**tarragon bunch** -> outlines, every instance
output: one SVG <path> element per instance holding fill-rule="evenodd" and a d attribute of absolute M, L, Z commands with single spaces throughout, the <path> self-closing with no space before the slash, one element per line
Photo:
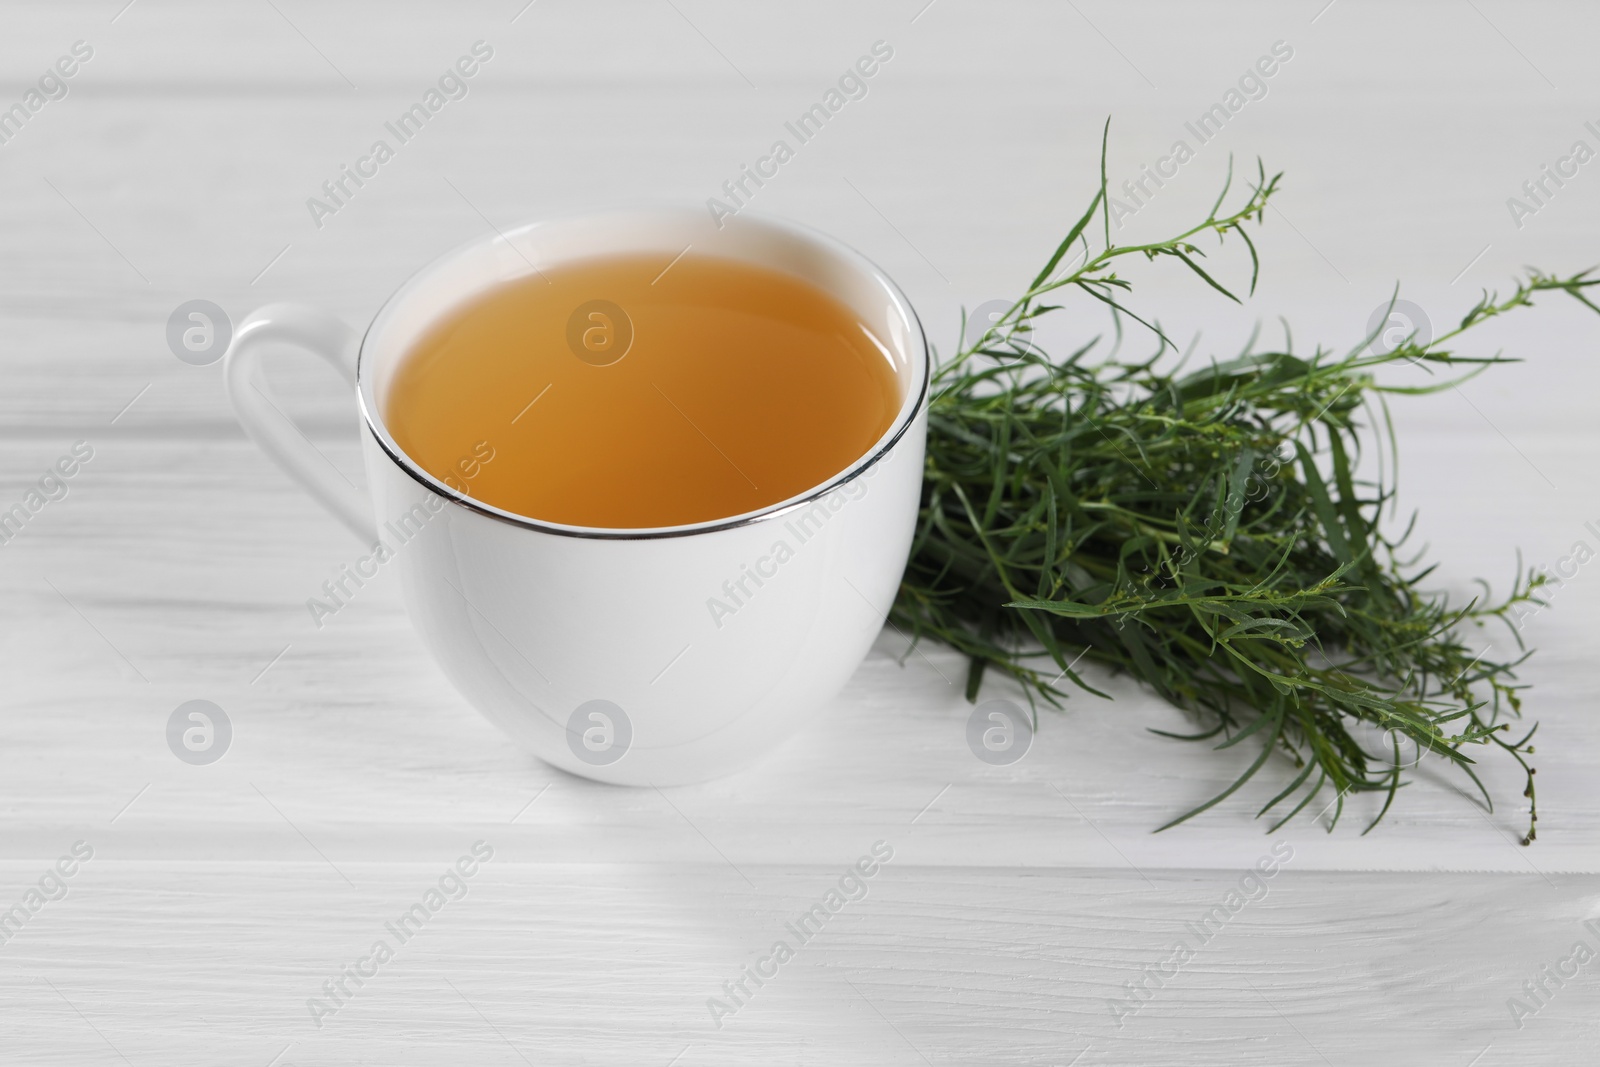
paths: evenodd
<path fill-rule="evenodd" d="M 1530 274 L 1506 299 L 1486 292 L 1454 328 L 1425 344 L 1412 337 L 1386 351 L 1369 338 L 1345 354 L 1255 348 L 1198 369 L 1161 369 L 1176 348 L 1154 320 L 1129 309 L 1130 282 L 1115 271 L 1122 256 L 1175 261 L 1228 300 L 1238 299 L 1205 268 L 1201 241 L 1241 242 L 1249 252 L 1253 293 L 1260 262 L 1245 225 L 1261 221 L 1281 179 L 1260 167 L 1243 205 L 1224 213 L 1231 179 L 1202 223 L 1164 241 L 1118 246 L 1111 241 L 1103 145 L 1100 190 L 1019 300 L 935 373 L 919 529 L 891 619 L 916 638 L 937 638 L 971 657 L 966 694 L 974 700 L 987 669 L 1020 681 L 1031 700 L 1059 706 L 1065 681 L 1103 697 L 1075 669 L 1085 659 L 1127 672 L 1202 722 L 1192 739 L 1258 746 L 1259 756 L 1229 788 L 1166 825 L 1175 825 L 1226 799 L 1270 763 L 1285 782 L 1260 815 L 1290 804 L 1275 830 L 1330 786 L 1335 824 L 1349 792 L 1384 791 L 1383 819 L 1418 752 L 1460 767 L 1493 806 L 1471 754 L 1498 749 L 1525 771 L 1531 842 L 1537 817 L 1531 728 L 1514 737 L 1510 720 L 1522 713 L 1514 671 L 1527 655 L 1516 626 L 1517 658 L 1496 658 L 1474 649 L 1462 635 L 1538 600 L 1541 577 L 1520 565 L 1507 598 L 1456 605 L 1423 585 L 1431 570 L 1400 552 L 1410 527 L 1392 536 L 1379 517 L 1393 501 L 1394 437 L 1385 397 L 1444 391 L 1506 359 L 1458 357 L 1447 346 L 1477 324 L 1532 303 L 1536 293 L 1563 292 L 1600 312 L 1585 294 L 1600 278 Z M 1034 322 L 1074 294 L 1109 308 L 1120 344 L 1124 318 L 1149 329 L 1157 350 L 1147 358 L 1089 361 L 1099 341 L 1052 359 L 1034 342 Z M 1385 384 L 1374 372 L 1407 361 L 1444 374 L 1420 387 Z M 1360 722 L 1381 730 L 1392 753 L 1371 757 L 1351 731 Z M 1356 476 L 1364 449 L 1379 451 L 1377 481 Z M 1103 239 L 1089 246 L 1097 214 Z"/>

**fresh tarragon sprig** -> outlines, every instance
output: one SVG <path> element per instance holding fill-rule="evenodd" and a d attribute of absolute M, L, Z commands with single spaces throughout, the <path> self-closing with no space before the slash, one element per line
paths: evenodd
<path fill-rule="evenodd" d="M 1600 278 L 1532 273 L 1505 299 L 1487 291 L 1454 328 L 1425 343 L 1414 336 L 1383 352 L 1368 338 L 1344 355 L 1257 349 L 1197 370 L 1157 369 L 1174 345 L 1158 325 L 1127 307 L 1131 284 L 1114 270 L 1121 256 L 1176 260 L 1222 296 L 1239 301 L 1203 264 L 1202 239 L 1241 240 L 1249 252 L 1253 294 L 1261 263 L 1245 224 L 1261 221 L 1281 179 L 1260 167 L 1242 207 L 1223 213 L 1233 174 L 1203 222 L 1163 242 L 1116 246 L 1111 238 L 1103 140 L 1099 191 L 1021 297 L 935 373 L 921 511 L 912 557 L 890 618 L 916 638 L 936 638 L 970 656 L 967 697 L 974 700 L 989 667 L 1020 682 L 1029 696 L 1059 707 L 1064 679 L 1104 697 L 1074 669 L 1081 658 L 1127 672 L 1202 721 L 1190 739 L 1259 745 L 1259 756 L 1228 788 L 1160 829 L 1196 816 L 1236 792 L 1279 753 L 1284 786 L 1257 815 L 1297 802 L 1270 827 L 1275 831 L 1330 786 L 1335 825 L 1349 792 L 1388 794 L 1369 830 L 1388 812 L 1414 754 L 1446 760 L 1468 774 L 1493 809 L 1469 751 L 1492 747 L 1509 754 L 1525 772 L 1530 817 L 1524 845 L 1536 836 L 1532 727 L 1514 740 L 1508 734 L 1522 707 L 1514 670 L 1528 656 L 1511 613 L 1538 600 L 1542 577 L 1519 562 L 1509 596 L 1457 606 L 1421 585 L 1432 571 L 1399 553 L 1411 527 L 1392 537 L 1379 518 L 1394 501 L 1395 439 L 1385 396 L 1442 392 L 1508 359 L 1458 356 L 1445 347 L 1469 328 L 1561 291 L 1600 312 L 1587 293 Z M 1074 291 L 1108 307 L 1120 342 L 1124 317 L 1144 325 L 1158 342 L 1148 359 L 1085 362 L 1099 341 L 1052 360 L 1034 342 L 1034 322 Z M 1472 649 L 1462 633 L 1493 620 L 1507 623 L 1521 655 L 1506 661 Z M 1461 374 L 1413 387 L 1377 381 L 1375 370 L 1405 362 Z M 1383 730 L 1393 753 L 1374 759 L 1350 731 L 1357 721 Z M 1363 448 L 1380 450 L 1376 483 L 1355 475 Z M 1088 241 L 1098 213 L 1103 225 L 1098 251 Z"/>

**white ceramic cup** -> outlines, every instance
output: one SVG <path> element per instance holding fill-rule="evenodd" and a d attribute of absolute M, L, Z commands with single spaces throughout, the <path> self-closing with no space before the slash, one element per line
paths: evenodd
<path fill-rule="evenodd" d="M 363 578 L 392 572 L 421 638 L 451 681 L 487 718 L 541 759 L 578 775 L 621 784 L 684 784 L 740 770 L 781 743 L 845 685 L 881 628 L 907 561 L 920 495 L 930 363 L 921 325 L 899 287 L 859 253 L 807 228 L 742 215 L 717 228 L 696 209 L 625 211 L 532 223 L 460 247 L 415 274 L 383 306 L 362 338 L 337 319 L 299 305 L 275 304 L 254 311 L 235 331 L 224 370 L 230 397 L 243 427 L 265 452 L 358 536 L 369 551 L 354 567 Z M 486 289 L 566 261 L 626 253 L 659 254 L 663 266 L 691 245 L 707 254 L 777 269 L 809 281 L 849 307 L 879 339 L 900 381 L 901 408 L 888 431 L 848 468 L 801 494 L 757 511 L 690 525 L 630 530 L 574 527 L 502 511 L 428 474 L 400 450 L 381 418 L 398 364 L 422 331 Z M 353 388 L 360 411 L 369 500 L 362 499 L 280 412 L 261 373 L 262 355 L 275 346 L 300 347 L 326 358 Z"/>

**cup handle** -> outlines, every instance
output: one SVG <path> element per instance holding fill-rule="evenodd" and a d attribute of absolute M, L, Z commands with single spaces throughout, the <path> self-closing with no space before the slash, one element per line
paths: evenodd
<path fill-rule="evenodd" d="M 350 387 L 354 388 L 359 336 L 345 323 L 321 311 L 302 305 L 283 303 L 264 306 L 251 313 L 236 330 L 225 358 L 224 373 L 227 391 L 237 417 L 248 435 L 276 464 L 368 546 L 378 540 L 369 502 L 311 443 L 278 406 L 264 375 L 260 356 L 273 345 L 289 345 L 314 353 L 333 367 Z"/>

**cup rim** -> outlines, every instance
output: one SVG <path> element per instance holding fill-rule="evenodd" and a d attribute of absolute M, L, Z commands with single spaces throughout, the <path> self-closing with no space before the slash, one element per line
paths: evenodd
<path fill-rule="evenodd" d="M 400 448 L 377 415 L 375 399 L 368 394 L 373 382 L 364 373 L 368 363 L 368 343 L 377 327 L 400 302 L 423 285 L 434 271 L 470 250 L 500 241 L 510 245 L 517 237 L 550 223 L 645 213 L 638 210 L 578 212 L 529 221 L 460 244 L 412 273 L 385 301 L 362 334 L 357 353 L 355 377 L 358 405 L 363 424 L 379 448 L 405 473 L 428 490 L 468 510 L 509 525 L 555 535 L 598 540 L 648 540 L 677 537 L 735 529 L 802 510 L 869 471 L 901 441 L 924 408 L 931 385 L 932 365 L 931 351 L 919 316 L 899 286 L 875 262 L 853 247 L 815 228 L 763 213 L 741 212 L 741 218 L 823 246 L 844 258 L 885 289 L 909 327 L 909 336 L 922 358 L 911 357 L 912 388 L 889 430 L 867 451 L 818 486 L 754 511 L 695 523 L 661 527 L 617 528 L 581 526 L 540 520 L 488 504 L 459 491 L 425 471 Z M 700 210 L 676 208 L 647 213 L 683 218 Z"/>

